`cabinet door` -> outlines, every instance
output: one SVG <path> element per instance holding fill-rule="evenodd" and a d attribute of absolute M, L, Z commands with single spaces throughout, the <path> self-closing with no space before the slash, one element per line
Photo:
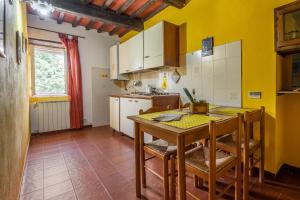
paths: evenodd
<path fill-rule="evenodd" d="M 120 98 L 120 128 L 121 132 L 133 138 L 134 136 L 134 125 L 133 121 L 128 119 L 127 117 L 131 115 L 134 115 L 133 99 L 129 98 Z"/>
<path fill-rule="evenodd" d="M 120 131 L 119 126 L 119 120 L 120 116 L 119 115 L 119 98 L 115 97 L 110 97 L 110 127 L 117 131 Z"/>
<path fill-rule="evenodd" d="M 138 114 L 140 109 L 143 109 L 141 110 L 145 111 L 152 107 L 152 100 L 138 99 L 134 99 L 133 104 L 134 104 L 133 108 L 133 112 L 137 114 L 134 115 L 137 115 Z M 147 143 L 152 142 L 153 138 L 152 136 L 146 133 L 144 133 L 144 142 Z M 133 130 L 134 132 L 134 128 L 133 126 Z"/>
<path fill-rule="evenodd" d="M 152 100 L 137 99 L 127 98 L 120 98 L 120 128 L 121 132 L 133 138 L 134 138 L 134 122 L 131 120 L 127 119 L 128 116 L 134 115 L 138 115 L 140 109 L 146 110 L 152 107 Z M 152 141 L 152 136 L 145 134 L 145 142 L 149 142 Z"/>
<path fill-rule="evenodd" d="M 128 69 L 130 68 L 129 65 L 130 65 L 129 60 L 130 59 L 129 52 L 129 41 L 128 41 L 126 42 L 125 42 L 119 45 L 119 72 L 122 74 L 127 73 L 131 70 Z"/>
<path fill-rule="evenodd" d="M 129 68 L 130 72 L 141 70 L 143 69 L 143 64 L 144 66 L 143 59 L 143 38 L 143 32 L 141 32 L 129 40 Z"/>
<path fill-rule="evenodd" d="M 118 47 L 117 45 L 110 47 L 110 79 L 117 79 L 118 77 Z"/>
<path fill-rule="evenodd" d="M 164 65 L 164 56 L 163 58 L 164 52 L 164 36 L 163 32 L 164 30 L 164 26 L 163 22 L 162 22 L 144 31 L 144 69 L 147 69 Z"/>

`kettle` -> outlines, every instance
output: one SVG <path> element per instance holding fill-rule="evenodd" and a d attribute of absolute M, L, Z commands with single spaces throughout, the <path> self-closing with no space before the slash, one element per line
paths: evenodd
<path fill-rule="evenodd" d="M 148 94 L 152 94 L 153 92 L 153 87 L 151 85 L 147 84 L 146 87 L 146 93 Z"/>

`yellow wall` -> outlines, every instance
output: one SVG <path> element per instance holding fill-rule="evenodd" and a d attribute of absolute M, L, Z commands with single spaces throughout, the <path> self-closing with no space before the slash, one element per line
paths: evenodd
<path fill-rule="evenodd" d="M 13 5 L 10 5 L 8 0 L 5 0 L 6 6 L 6 58 L 0 58 L 0 199 L 11 200 L 18 199 L 27 149 L 30 137 L 29 130 L 29 93 L 28 80 L 27 57 L 26 53 L 22 53 L 22 60 L 21 64 L 16 64 L 16 31 L 23 32 L 25 37 L 27 37 L 27 25 L 26 6 L 18 1 L 14 1 Z"/>
<path fill-rule="evenodd" d="M 277 172 L 283 160 L 281 153 L 276 146 L 280 144 L 280 139 L 278 131 L 276 129 L 276 54 L 274 50 L 274 8 L 292 2 L 292 0 L 195 0 L 191 0 L 186 7 L 180 10 L 172 7 L 166 9 L 145 23 L 145 29 L 162 20 L 165 20 L 179 25 L 183 23 L 187 23 L 186 37 L 187 35 L 187 51 L 190 52 L 201 49 L 201 40 L 206 37 L 214 35 L 215 45 L 219 45 L 238 40 L 242 40 L 242 51 L 243 55 L 242 64 L 243 68 L 242 73 L 243 106 L 248 107 L 258 107 L 262 105 L 266 106 L 267 115 L 266 122 L 266 169 L 271 172 Z M 258 100 L 253 100 L 248 97 L 248 92 L 253 90 L 262 92 L 262 99 Z M 135 32 L 130 32 L 120 40 L 124 41 L 136 34 Z"/>

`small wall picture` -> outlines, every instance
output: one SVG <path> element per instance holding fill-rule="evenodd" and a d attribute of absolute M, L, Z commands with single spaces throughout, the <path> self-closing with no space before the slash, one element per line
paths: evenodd
<path fill-rule="evenodd" d="M 16 55 L 17 63 L 20 64 L 21 64 L 21 53 L 22 49 L 21 44 L 22 46 L 21 37 L 19 31 L 17 31 L 16 34 Z"/>
<path fill-rule="evenodd" d="M 202 57 L 213 55 L 213 37 L 208 37 L 210 38 L 203 39 L 202 42 Z"/>
<path fill-rule="evenodd" d="M 23 31 L 22 33 L 22 51 L 24 54 L 25 50 L 25 39 Z"/>
<path fill-rule="evenodd" d="M 5 0 L 0 0 L 0 57 L 5 57 Z"/>
<path fill-rule="evenodd" d="M 28 45 L 28 41 L 26 37 L 25 39 L 25 53 L 27 53 Z"/>

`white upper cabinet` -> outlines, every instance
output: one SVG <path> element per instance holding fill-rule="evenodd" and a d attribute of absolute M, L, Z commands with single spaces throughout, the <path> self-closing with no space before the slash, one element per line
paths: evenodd
<path fill-rule="evenodd" d="M 144 69 L 143 68 L 143 41 L 143 32 L 141 32 L 134 37 L 125 42 L 120 45 L 120 73 L 127 73 L 136 71 Z"/>
<path fill-rule="evenodd" d="M 118 77 L 118 47 L 117 45 L 110 47 L 110 78 L 113 79 L 117 79 Z"/>
<path fill-rule="evenodd" d="M 127 42 L 129 41 L 125 42 L 119 45 L 119 69 L 121 74 L 130 72 L 130 68 L 129 64 L 130 66 L 129 59 L 129 42 Z"/>
<path fill-rule="evenodd" d="M 144 69 L 148 69 L 153 68 L 164 66 L 179 67 L 179 27 L 173 24 L 163 21 L 159 23 L 144 31 Z"/>
<path fill-rule="evenodd" d="M 110 79 L 125 80 L 129 79 L 128 78 L 128 77 L 120 75 L 119 66 L 119 45 L 115 45 L 110 48 Z"/>

